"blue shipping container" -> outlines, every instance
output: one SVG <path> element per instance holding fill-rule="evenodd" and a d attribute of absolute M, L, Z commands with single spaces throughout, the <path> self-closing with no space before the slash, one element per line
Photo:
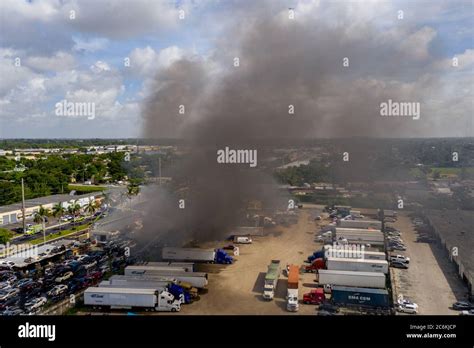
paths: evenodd
<path fill-rule="evenodd" d="M 345 305 L 368 306 L 373 307 L 388 308 L 390 305 L 388 290 L 378 289 L 336 286 L 335 286 L 334 286 L 332 290 L 332 299 L 335 304 L 341 305 Z"/>

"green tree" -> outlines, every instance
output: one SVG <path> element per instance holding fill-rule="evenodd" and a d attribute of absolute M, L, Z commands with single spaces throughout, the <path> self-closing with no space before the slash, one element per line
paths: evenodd
<path fill-rule="evenodd" d="M 71 204 L 68 206 L 68 211 L 73 217 L 73 225 L 75 225 L 76 219 L 76 217 L 79 212 L 81 208 L 77 201 L 73 201 L 75 202 Z"/>
<path fill-rule="evenodd" d="M 60 219 L 59 223 L 60 222 L 61 224 L 61 219 L 63 216 L 65 212 L 65 208 L 63 207 L 61 203 L 58 203 L 53 206 L 53 208 L 52 215 L 55 217 Z M 62 225 L 60 225 L 60 229 L 62 229 Z"/>
<path fill-rule="evenodd" d="M 92 200 L 90 200 L 85 208 L 86 212 L 87 212 L 91 215 L 93 215 L 97 209 L 98 208 L 96 202 Z"/>
<path fill-rule="evenodd" d="M 8 242 L 9 242 L 13 234 L 10 230 L 4 228 L 0 228 L 0 244 L 4 244 L 4 245 Z"/>

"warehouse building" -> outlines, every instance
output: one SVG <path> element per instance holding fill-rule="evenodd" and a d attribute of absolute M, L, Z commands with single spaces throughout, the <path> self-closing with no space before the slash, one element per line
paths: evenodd
<path fill-rule="evenodd" d="M 447 250 L 448 256 L 456 266 L 459 275 L 467 285 L 471 296 L 474 296 L 474 215 L 472 211 L 460 210 L 430 210 L 425 213 L 425 217 L 430 228 L 436 236 L 441 245 Z"/>
<path fill-rule="evenodd" d="M 101 196 L 95 192 L 95 195 L 90 194 L 76 195 L 61 194 L 48 196 L 25 200 L 25 219 L 32 219 L 34 215 L 40 208 L 42 206 L 47 209 L 52 209 L 54 205 L 61 203 L 63 207 L 67 209 L 68 206 L 76 201 L 81 207 L 85 206 L 91 201 L 96 200 Z M 14 204 L 6 205 L 0 207 L 0 226 L 3 225 L 13 224 L 21 221 L 22 217 L 22 203 L 16 203 Z"/>

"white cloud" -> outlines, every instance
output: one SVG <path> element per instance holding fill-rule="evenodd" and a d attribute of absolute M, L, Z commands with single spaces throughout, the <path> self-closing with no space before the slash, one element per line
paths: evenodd
<path fill-rule="evenodd" d="M 69 70 L 73 68 L 75 64 L 75 58 L 71 54 L 61 51 L 50 57 L 40 56 L 34 56 L 26 58 L 26 65 L 34 69 L 42 71 L 51 71 L 49 72 Z"/>
<path fill-rule="evenodd" d="M 142 48 L 135 48 L 130 54 L 130 68 L 133 73 L 145 78 L 152 78 L 158 70 L 168 67 L 169 65 L 185 56 L 185 51 L 177 46 L 173 46 L 165 48 L 157 52 L 149 46 Z"/>
<path fill-rule="evenodd" d="M 108 40 L 104 38 L 100 38 L 84 39 L 77 37 L 73 37 L 74 44 L 73 49 L 74 51 L 83 52 L 94 52 L 105 49 L 109 43 L 109 41 Z"/>

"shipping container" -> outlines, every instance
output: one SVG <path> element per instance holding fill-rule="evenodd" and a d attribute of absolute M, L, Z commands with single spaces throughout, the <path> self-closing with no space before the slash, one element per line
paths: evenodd
<path fill-rule="evenodd" d="M 331 270 L 327 270 L 320 269 L 318 272 L 318 283 L 322 285 L 328 284 L 333 285 L 356 287 L 379 288 L 385 288 L 386 284 L 386 278 L 385 274 L 378 272 L 361 272 L 351 271 Z"/>
<path fill-rule="evenodd" d="M 369 307 L 386 309 L 390 307 L 390 302 L 389 295 L 387 290 L 378 289 L 362 288 L 352 287 L 334 286 L 332 289 L 332 300 L 334 304 L 344 306 L 352 306 Z"/>
<path fill-rule="evenodd" d="M 348 258 L 337 258 L 329 257 L 326 261 L 326 265 L 328 270 L 343 270 L 347 271 L 370 272 L 375 272 L 388 273 L 388 262 L 385 260 L 371 260 Z"/>
<path fill-rule="evenodd" d="M 382 228 L 382 223 L 381 221 L 371 220 L 339 220 L 338 223 L 338 227 L 351 228 L 371 228 L 381 230 Z"/>

